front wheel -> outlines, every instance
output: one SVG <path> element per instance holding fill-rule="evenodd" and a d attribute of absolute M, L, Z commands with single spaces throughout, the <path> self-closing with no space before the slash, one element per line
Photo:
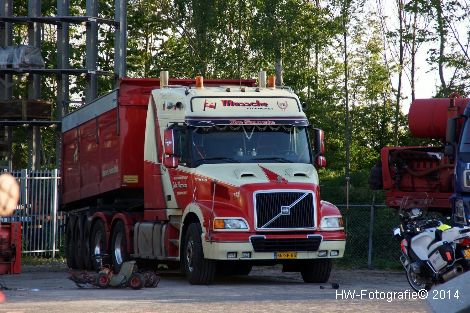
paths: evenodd
<path fill-rule="evenodd" d="M 427 290 L 429 291 L 432 287 L 434 285 L 413 271 L 411 266 L 409 265 L 408 265 L 405 270 L 407 279 L 410 285 L 415 291 L 419 291 L 423 289 Z"/>
<path fill-rule="evenodd" d="M 201 227 L 198 223 L 191 223 L 188 228 L 185 237 L 183 249 L 183 266 L 185 274 L 189 282 L 194 285 L 209 284 L 213 283 L 216 268 L 216 264 L 214 260 L 204 259 L 201 236 L 202 232 Z"/>
<path fill-rule="evenodd" d="M 301 275 L 305 283 L 326 283 L 330 276 L 332 265 L 332 259 L 315 259 L 317 260 L 312 260 L 305 264 L 301 270 Z"/>
<path fill-rule="evenodd" d="M 67 264 L 68 268 L 75 269 L 77 268 L 76 257 L 76 245 L 75 238 L 74 234 L 75 222 L 76 219 L 73 217 L 69 217 L 68 224 L 67 222 L 65 241 L 66 256 Z"/>

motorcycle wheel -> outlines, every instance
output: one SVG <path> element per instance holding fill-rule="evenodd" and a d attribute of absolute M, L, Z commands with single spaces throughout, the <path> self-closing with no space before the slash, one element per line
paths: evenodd
<path fill-rule="evenodd" d="M 416 291 L 418 291 L 424 289 L 429 291 L 432 287 L 433 285 L 431 282 L 427 281 L 414 272 L 411 268 L 411 266 L 407 266 L 406 271 L 406 276 L 409 283 L 412 288 Z"/>

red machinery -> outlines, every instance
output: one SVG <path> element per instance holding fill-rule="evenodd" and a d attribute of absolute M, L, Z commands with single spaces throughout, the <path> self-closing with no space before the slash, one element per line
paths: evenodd
<path fill-rule="evenodd" d="M 470 99 L 458 98 L 451 98 L 439 99 L 421 99 L 413 101 L 409 110 L 408 121 L 410 132 L 414 137 L 440 140 L 443 145 L 429 146 L 418 146 L 384 147 L 381 152 L 381 162 L 371 171 L 371 188 L 387 190 L 386 199 L 387 205 L 391 207 L 412 206 L 425 206 L 431 209 L 443 209 L 447 210 L 451 208 L 451 203 L 449 199 L 454 191 L 454 176 L 455 160 L 444 153 L 448 119 L 455 119 L 463 113 Z M 459 119 L 453 132 L 458 135 L 463 124 Z"/>
<path fill-rule="evenodd" d="M 0 223 L 0 274 L 17 274 L 21 272 L 21 222 L 10 222 L 8 223 Z"/>

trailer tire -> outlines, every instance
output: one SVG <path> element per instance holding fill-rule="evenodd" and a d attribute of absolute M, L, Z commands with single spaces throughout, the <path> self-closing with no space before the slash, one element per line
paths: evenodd
<path fill-rule="evenodd" d="M 92 265 L 94 270 L 99 271 L 103 265 L 107 265 L 107 261 L 108 247 L 106 237 L 106 232 L 104 224 L 102 220 L 97 220 L 93 225 L 90 238 L 90 250 L 92 261 Z"/>
<path fill-rule="evenodd" d="M 214 279 L 216 268 L 216 262 L 213 260 L 205 259 L 203 253 L 203 249 L 201 237 L 202 231 L 201 227 L 199 223 L 191 223 L 188 227 L 185 237 L 183 248 L 183 266 L 185 274 L 190 284 L 197 285 L 211 284 Z"/>
<path fill-rule="evenodd" d="M 301 271 L 301 275 L 305 283 L 326 283 L 330 276 L 332 265 L 331 259 L 319 259 L 315 260 L 312 260 L 303 266 Z"/>
<path fill-rule="evenodd" d="M 94 270 L 91 256 L 90 243 L 90 222 L 88 218 L 89 217 L 84 217 L 83 226 L 83 245 L 84 265 L 86 270 Z"/>
<path fill-rule="evenodd" d="M 69 220 L 67 224 L 65 240 L 66 254 L 67 267 L 73 269 L 77 268 L 76 267 L 75 248 L 74 228 L 75 224 L 75 218 L 69 216 Z"/>
<path fill-rule="evenodd" d="M 84 244 L 83 240 L 83 236 L 81 223 L 81 219 L 79 218 L 78 218 L 75 224 L 74 230 L 75 246 L 74 245 L 75 251 L 75 256 L 76 268 L 80 270 L 86 269 L 85 268 L 84 256 L 83 251 L 84 249 L 83 244 Z"/>
<path fill-rule="evenodd" d="M 112 231 L 110 251 L 111 253 L 111 260 L 114 272 L 115 273 L 119 273 L 123 263 L 129 260 L 130 256 L 129 257 L 129 252 L 124 223 L 122 221 L 118 221 Z"/>

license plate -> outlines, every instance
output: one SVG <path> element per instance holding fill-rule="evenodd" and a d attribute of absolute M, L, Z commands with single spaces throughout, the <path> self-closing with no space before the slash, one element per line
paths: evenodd
<path fill-rule="evenodd" d="M 464 255 L 465 259 L 470 259 L 470 249 L 466 249 L 465 251 L 464 249 Z"/>
<path fill-rule="evenodd" d="M 275 258 L 278 259 L 296 259 L 297 257 L 297 252 L 276 252 L 275 254 Z"/>

